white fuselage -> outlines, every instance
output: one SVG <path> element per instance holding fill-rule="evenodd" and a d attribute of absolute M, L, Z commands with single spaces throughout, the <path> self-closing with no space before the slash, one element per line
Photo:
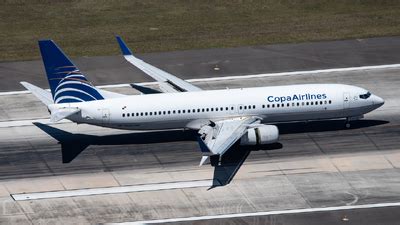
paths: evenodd
<path fill-rule="evenodd" d="M 197 129 L 209 121 L 241 116 L 257 116 L 265 123 L 315 120 L 359 117 L 377 108 L 383 104 L 383 100 L 374 94 L 365 99 L 359 97 L 366 94 L 366 90 L 355 86 L 336 84 L 308 84 L 306 85 L 298 85 L 252 88 L 229 89 L 192 92 L 170 93 L 131 96 L 120 98 L 78 103 L 68 103 L 54 105 L 51 107 L 80 107 L 81 113 L 68 118 L 79 123 L 86 123 L 106 127 L 135 130 L 184 128 Z"/>

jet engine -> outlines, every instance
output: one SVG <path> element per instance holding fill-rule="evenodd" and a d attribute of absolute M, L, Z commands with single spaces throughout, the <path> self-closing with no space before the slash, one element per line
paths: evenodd
<path fill-rule="evenodd" d="M 279 131 L 277 127 L 278 126 L 270 125 L 261 125 L 254 128 L 249 128 L 245 134 L 241 137 L 240 141 L 240 145 L 259 145 L 276 143 L 278 141 L 279 135 Z"/>

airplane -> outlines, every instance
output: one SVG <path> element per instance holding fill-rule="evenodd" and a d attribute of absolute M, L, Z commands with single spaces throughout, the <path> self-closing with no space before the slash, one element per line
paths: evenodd
<path fill-rule="evenodd" d="M 241 145 L 260 145 L 276 143 L 279 138 L 279 130 L 275 124 L 284 122 L 324 120 L 346 118 L 346 127 L 350 128 L 350 121 L 361 119 L 363 115 L 377 109 L 385 103 L 383 99 L 362 88 L 354 86 L 341 84 L 310 84 L 279 86 L 212 90 L 204 90 L 165 71 L 151 65 L 134 56 L 120 36 L 116 38 L 124 58 L 130 63 L 157 81 L 159 90 L 153 89 L 135 84 L 130 85 L 140 91 L 142 95 L 125 95 L 100 89 L 91 84 L 85 76 L 52 40 L 39 40 L 39 47 L 49 83 L 51 93 L 41 88 L 27 82 L 20 83 L 40 100 L 49 110 L 51 123 L 66 119 L 79 124 L 88 124 L 110 128 L 132 130 L 192 129 L 198 131 L 198 140 L 201 152 L 200 166 L 210 161 L 210 157 L 216 158 L 219 162 L 226 151 L 237 142 Z"/>

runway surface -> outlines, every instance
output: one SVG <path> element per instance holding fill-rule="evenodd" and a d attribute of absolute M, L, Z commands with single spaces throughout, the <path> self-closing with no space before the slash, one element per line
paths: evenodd
<path fill-rule="evenodd" d="M 195 84 L 205 89 L 211 89 L 309 83 L 343 83 L 361 86 L 384 98 L 386 102 L 383 107 L 369 114 L 363 120 L 352 123 L 352 129 L 345 129 L 341 120 L 320 122 L 279 124 L 281 134 L 280 145 L 247 148 L 235 146 L 228 154 L 222 165 L 215 168 L 209 166 L 197 167 L 201 156 L 192 131 L 142 132 L 121 131 L 68 123 L 48 125 L 42 123 L 49 117 L 46 109 L 30 94 L 0 95 L 0 103 L 0 174 L 0 199 L 2 206 L 0 213 L 0 223 L 55 223 L 64 224 L 126 222 L 145 220 L 238 213 L 392 202 L 400 202 L 400 129 L 399 106 L 400 68 L 381 69 L 270 77 L 252 77 L 248 79 L 211 81 L 196 81 Z M 184 78 L 195 78 L 285 71 L 289 71 L 391 63 L 400 63 L 400 57 L 396 51 L 400 38 L 377 39 L 285 45 L 232 49 L 191 51 L 160 54 L 158 60 L 156 54 L 148 55 L 161 65 L 166 65 L 171 61 L 180 66 L 162 67 L 178 74 L 185 74 Z M 19 201 L 15 201 L 10 194 L 132 186 L 151 185 L 155 187 L 167 183 L 182 185 L 186 182 L 200 182 L 210 180 L 214 182 L 210 188 L 202 186 L 122 193 Z M 215 221 L 211 224 L 225 224 L 242 223 L 253 224 L 274 224 L 281 223 L 316 224 L 322 220 L 334 225 L 337 217 L 340 222 L 340 212 L 322 214 L 278 216 L 264 218 Z M 136 82 L 139 72 L 124 73 L 126 67 L 118 67 L 118 63 L 109 63 L 97 76 L 91 75 L 96 84 L 116 83 L 114 79 L 106 77 L 112 72 L 123 78 L 119 83 L 130 82 L 132 76 Z M 349 223 L 356 224 L 352 219 L 375 215 L 382 224 L 392 224 L 400 219 L 399 214 L 386 212 L 399 212 L 397 207 L 388 209 L 376 209 L 349 212 Z M 32 74 L 24 76 L 5 76 L 6 68 L 17 68 L 0 65 L 0 73 L 4 81 L 0 86 L 2 90 L 19 90 L 12 84 L 14 80 L 30 80 Z M 218 65 L 222 72 L 213 69 L 217 63 L 202 64 L 198 63 L 209 56 L 228 63 Z M 125 87 L 109 89 L 116 92 L 137 94 L 134 90 Z M 285 57 L 276 60 L 271 49 L 277 52 L 285 52 Z M 32 82 L 41 84 L 43 75 L 36 74 Z M 37 119 L 42 122 L 31 125 L 23 121 Z M 199 61 L 187 64 L 191 55 Z M 100 57 L 91 60 L 101 67 Z M 271 61 L 279 63 L 274 67 L 268 67 Z M 252 55 L 258 49 L 262 49 L 260 53 Z M 5 87 L 8 81 L 12 89 Z"/>

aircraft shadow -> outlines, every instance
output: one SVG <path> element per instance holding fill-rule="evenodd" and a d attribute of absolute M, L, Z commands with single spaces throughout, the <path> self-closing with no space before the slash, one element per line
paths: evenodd
<path fill-rule="evenodd" d="M 180 130 L 156 131 L 152 132 L 134 133 L 110 135 L 99 136 L 83 134 L 75 134 L 53 127 L 40 123 L 35 123 L 33 124 L 58 141 L 61 146 L 62 158 L 62 163 L 69 163 L 79 155 L 84 150 L 91 145 L 117 145 L 138 144 L 163 143 L 181 141 L 195 141 L 195 131 L 187 130 L 186 131 Z"/>
<path fill-rule="evenodd" d="M 181 130 L 156 131 L 150 132 L 109 135 L 100 136 L 83 134 L 76 134 L 65 131 L 40 123 L 33 124 L 55 139 L 60 143 L 61 147 L 63 163 L 69 163 L 73 160 L 84 150 L 91 145 L 113 145 L 136 144 L 163 143 L 181 141 L 196 141 L 197 132 L 190 130 L 185 131 Z M 214 167 L 213 184 L 209 189 L 229 184 L 237 173 L 251 152 L 262 150 L 268 151 L 281 149 L 284 146 L 280 143 L 260 146 L 241 146 L 237 143 L 222 156 L 220 164 L 215 163 L 216 158 L 211 158 L 211 163 Z M 306 123 L 302 122 L 289 123 L 279 124 L 278 127 L 281 134 L 333 131 L 348 129 L 344 127 L 344 120 L 330 120 L 326 121 L 315 121 Z M 370 127 L 389 123 L 388 121 L 376 120 L 360 120 L 351 122 L 351 129 L 356 129 Z"/>
<path fill-rule="evenodd" d="M 211 163 L 214 167 L 213 181 L 213 185 L 209 189 L 216 188 L 214 187 L 224 186 L 230 183 L 239 170 L 242 165 L 252 151 L 258 151 L 262 150 L 264 151 L 277 150 L 282 148 L 284 146 L 280 143 L 277 143 L 265 145 L 253 146 L 241 146 L 237 143 L 229 149 L 223 156 L 220 163 L 212 162 L 218 160 L 217 158 L 211 159 Z"/>
<path fill-rule="evenodd" d="M 345 120 L 332 120 L 318 121 L 304 122 L 282 123 L 277 125 L 279 129 L 280 134 L 306 133 L 314 132 L 336 131 L 341 130 L 350 130 L 364 128 L 381 125 L 389 123 L 388 121 L 380 120 L 358 120 L 350 122 L 351 126 L 350 128 L 345 128 Z"/>
<path fill-rule="evenodd" d="M 237 144 L 232 147 L 228 152 L 223 155 L 220 164 L 211 162 L 214 167 L 214 175 L 213 184 L 210 189 L 221 186 L 224 186 L 230 183 L 246 159 L 252 151 L 264 150 L 266 151 L 283 149 L 282 143 L 275 143 L 275 144 L 259 146 L 241 146 Z M 305 122 L 285 123 L 277 125 L 281 134 L 305 133 L 343 130 L 348 129 L 356 129 L 370 127 L 389 123 L 388 121 L 376 120 L 360 120 L 351 122 L 351 128 L 345 128 L 345 120 L 329 120 L 325 121 L 314 121 L 306 123 Z"/>

